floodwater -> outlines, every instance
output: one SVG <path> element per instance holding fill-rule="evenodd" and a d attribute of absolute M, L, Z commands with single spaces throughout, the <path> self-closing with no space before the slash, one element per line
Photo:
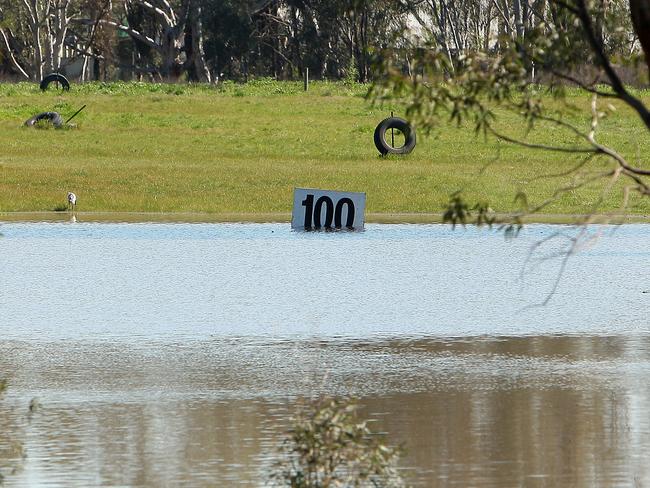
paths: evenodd
<path fill-rule="evenodd" d="M 592 228 L 579 242 L 581 251 L 563 262 L 563 251 L 578 231 L 568 226 L 530 225 L 513 241 L 489 229 L 455 229 L 439 225 L 368 225 L 363 233 L 292 232 L 287 224 L 105 224 L 78 223 L 3 223 L 0 229 L 0 375 L 8 379 L 9 390 L 0 404 L 0 467 L 9 487 L 168 486 L 265 486 L 287 423 L 302 400 L 322 394 L 358 398 L 363 416 L 393 444 L 403 444 L 402 473 L 410 485 L 420 487 L 609 487 L 650 486 L 650 322 L 649 225 Z M 21 443 L 27 456 L 21 463 L 9 451 Z M 26 409 L 33 398 L 41 405 L 30 415 Z"/>

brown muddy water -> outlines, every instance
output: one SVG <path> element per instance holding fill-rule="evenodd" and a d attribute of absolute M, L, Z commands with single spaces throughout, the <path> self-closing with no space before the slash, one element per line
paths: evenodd
<path fill-rule="evenodd" d="M 495 232 L 433 225 L 370 225 L 360 233 L 292 233 L 286 224 L 174 224 L 22 223 L 0 223 L 0 377 L 8 378 L 9 388 L 0 409 L 0 464 L 10 487 L 163 486 L 265 486 L 280 438 L 301 399 L 327 394 L 356 397 L 373 428 L 407 449 L 400 466 L 411 486 L 537 487 L 650 486 L 650 327 L 648 322 L 650 225 L 592 228 L 597 238 L 569 260 L 549 304 L 537 306 L 554 288 L 563 261 L 556 257 L 576 231 L 568 226 L 531 225 L 512 242 Z M 18 463 L 7 451 L 22 442 L 27 458 Z M 41 404 L 34 414 L 26 414 L 33 397 Z M 21 468 L 9 475 L 8 465 Z"/>

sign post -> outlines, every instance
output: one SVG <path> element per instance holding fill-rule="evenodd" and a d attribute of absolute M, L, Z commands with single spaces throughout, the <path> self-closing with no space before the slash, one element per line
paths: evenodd
<path fill-rule="evenodd" d="M 336 229 L 363 230 L 365 218 L 365 203 L 366 193 L 332 191 L 327 190 L 294 188 L 294 200 L 292 216 L 292 228 L 303 230 Z"/>

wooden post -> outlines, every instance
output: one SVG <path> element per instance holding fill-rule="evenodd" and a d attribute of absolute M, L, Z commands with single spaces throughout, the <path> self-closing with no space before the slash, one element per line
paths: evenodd
<path fill-rule="evenodd" d="M 304 91 L 308 91 L 309 83 L 309 69 L 307 66 L 304 71 Z"/>

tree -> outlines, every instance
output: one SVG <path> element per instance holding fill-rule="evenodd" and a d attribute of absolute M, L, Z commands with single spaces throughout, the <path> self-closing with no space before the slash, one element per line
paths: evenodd
<path fill-rule="evenodd" d="M 250 13 L 251 9 L 250 0 L 224 0 L 220 2 L 211 2 L 207 0 L 203 4 L 204 24 L 206 26 L 205 39 L 206 58 L 215 73 L 215 79 L 223 77 L 236 78 L 241 75 L 239 67 L 243 60 L 254 47 L 254 40 L 252 36 L 254 28 Z"/>
<path fill-rule="evenodd" d="M 189 80 L 211 82 L 211 76 L 205 61 L 201 6 L 199 0 L 180 0 L 176 3 L 165 0 L 155 0 L 151 2 L 144 0 L 123 0 L 117 7 L 113 18 L 99 18 L 100 23 L 112 26 L 118 30 L 127 34 L 134 40 L 136 50 L 141 58 L 148 64 L 149 69 L 158 72 L 163 79 L 171 81 L 177 80 L 183 72 L 187 72 Z M 96 21 L 86 18 L 77 18 L 76 22 L 82 24 L 91 24 Z"/>
<path fill-rule="evenodd" d="M 580 161 L 569 166 L 562 175 L 551 175 L 565 180 L 552 195 L 540 202 L 530 202 L 523 191 L 515 197 L 521 208 L 507 219 L 499 222 L 491 216 L 487 204 L 475 205 L 467 203 L 459 193 L 452 195 L 444 218 L 453 223 L 503 224 L 507 231 L 515 231 L 521 226 L 523 217 L 540 212 L 565 194 L 595 183 L 601 183 L 601 190 L 588 215 L 576 221 L 580 224 L 592 223 L 606 195 L 620 190 L 621 210 L 627 209 L 632 195 L 650 196 L 650 166 L 631 164 L 624 155 L 598 138 L 599 123 L 604 117 L 613 115 L 612 101 L 617 100 L 635 111 L 641 123 L 650 131 L 650 111 L 622 80 L 619 67 L 613 60 L 620 61 L 634 52 L 639 40 L 650 67 L 650 0 L 578 0 L 513 0 L 526 16 L 500 14 L 511 30 L 497 40 L 502 52 L 496 52 L 484 46 L 476 52 L 467 52 L 455 64 L 444 45 L 417 51 L 415 61 L 422 76 L 409 76 L 398 63 L 394 54 L 385 52 L 379 66 L 381 75 L 371 94 L 376 101 L 401 99 L 406 103 L 408 116 L 423 130 L 432 131 L 444 118 L 462 126 L 469 124 L 477 134 L 526 149 L 558 152 L 581 156 Z M 549 91 L 562 101 L 567 86 L 574 86 L 593 96 L 587 124 L 583 125 L 570 115 L 573 108 L 563 105 L 548 106 L 542 92 Z M 504 113 L 519 118 L 527 133 L 519 135 L 507 131 L 502 123 Z M 563 132 L 572 143 L 560 144 L 544 139 L 544 128 Z M 547 80 L 546 86 L 540 87 L 531 75 L 534 68 Z M 494 0 L 494 8 L 503 10 L 507 5 L 505 0 Z M 569 254 L 577 247 L 579 238 L 571 242 Z M 516 28 L 520 18 L 523 28 Z"/>
<path fill-rule="evenodd" d="M 494 24 L 495 12 L 498 8 L 497 0 L 462 0 L 458 1 L 444 0 L 421 0 L 407 3 L 409 11 L 421 29 L 424 40 L 432 41 L 455 63 L 463 54 L 481 49 L 485 50 L 489 49 L 490 31 Z"/>
<path fill-rule="evenodd" d="M 81 0 L 79 16 L 88 16 L 87 22 L 81 22 L 79 17 L 71 19 L 71 24 L 65 44 L 66 48 L 72 52 L 71 60 L 82 58 L 80 81 L 85 81 L 94 77 L 108 79 L 114 71 L 115 32 L 113 28 L 101 22 L 111 14 L 112 0 Z M 103 77 L 99 74 L 103 70 Z"/>
<path fill-rule="evenodd" d="M 257 27 L 255 35 L 261 45 L 269 49 L 275 59 L 273 69 L 275 73 L 281 72 L 278 66 L 283 65 L 290 77 L 303 73 L 304 68 L 309 68 L 312 74 L 321 77 L 347 78 L 351 72 L 355 72 L 359 82 L 369 81 L 372 55 L 373 51 L 389 45 L 397 33 L 401 34 L 405 26 L 407 9 L 405 4 L 391 0 L 277 0 L 263 3 L 261 9 L 257 10 Z"/>
<path fill-rule="evenodd" d="M 71 20 L 79 8 L 79 4 L 73 0 L 21 0 L 21 2 L 0 0 L 0 46 L 4 47 L 14 69 L 24 78 L 39 81 L 43 78 L 44 72 L 58 72 L 62 65 L 64 45 Z"/>

